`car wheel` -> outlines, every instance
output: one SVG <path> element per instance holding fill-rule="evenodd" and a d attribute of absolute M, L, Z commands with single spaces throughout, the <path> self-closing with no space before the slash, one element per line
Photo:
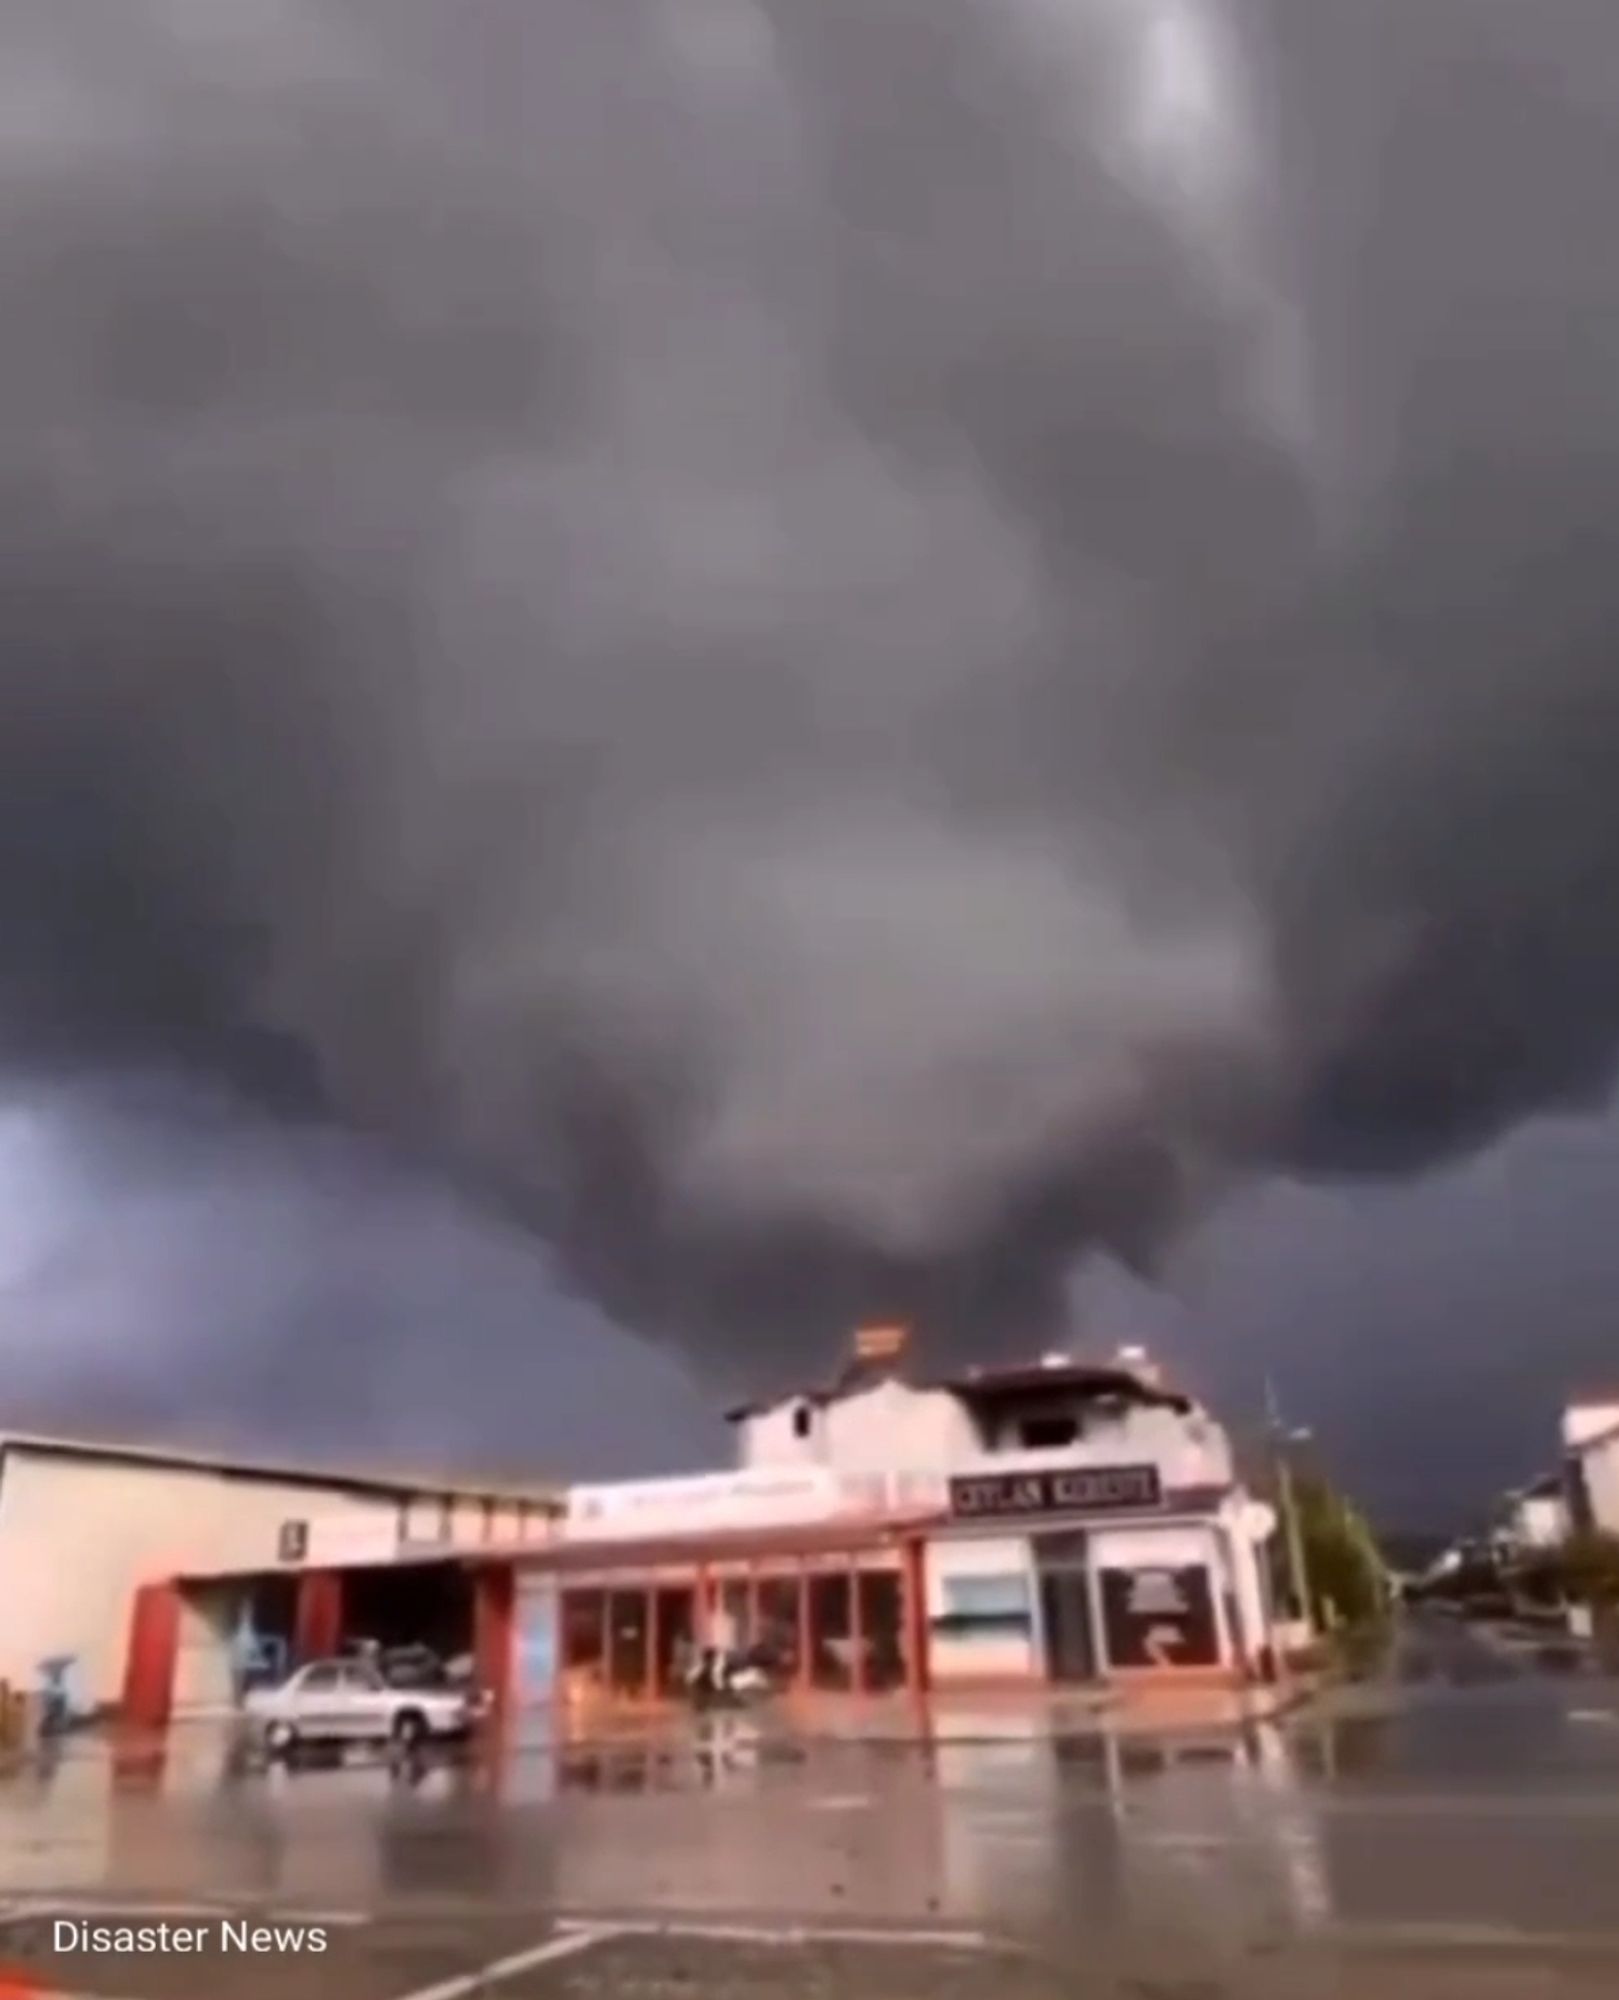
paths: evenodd
<path fill-rule="evenodd" d="M 396 1716 L 392 1729 L 392 1740 L 401 1750 L 412 1751 L 420 1748 L 427 1738 L 428 1730 L 426 1719 L 419 1711 L 405 1710 Z"/>
<path fill-rule="evenodd" d="M 283 1720 L 269 1722 L 263 1733 L 264 1748 L 272 1758 L 289 1756 L 295 1748 L 298 1740 L 297 1729 L 290 1723 Z"/>

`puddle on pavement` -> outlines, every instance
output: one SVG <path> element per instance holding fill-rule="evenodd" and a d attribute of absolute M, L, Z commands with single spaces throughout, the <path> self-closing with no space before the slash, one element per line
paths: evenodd
<path fill-rule="evenodd" d="M 1412 1692 L 1348 1690 L 1360 1712 L 1321 1708 L 1211 1736 L 1126 1734 L 1103 1725 L 1082 1735 L 912 1744 L 804 1743 L 752 1717 L 666 1730 L 644 1742 L 565 1744 L 540 1737 L 499 1762 L 323 1764 L 263 1773 L 230 1761 L 225 1738 L 175 1731 L 164 1755 L 80 1744 L 45 1775 L 0 1787 L 0 1895 L 35 1892 L 228 1894 L 355 1909 L 485 1904 L 540 1912 L 621 1909 L 824 1917 L 837 1910 L 914 1923 L 946 1918 L 1066 1941 L 1140 1932 L 1172 1920 L 1200 1939 L 1308 1936 L 1333 1923 L 1435 1921 L 1615 1929 L 1607 1886 L 1619 1870 L 1619 1731 L 1572 1722 L 1569 1681 L 1523 1674 L 1475 1686 L 1448 1661 Z"/>

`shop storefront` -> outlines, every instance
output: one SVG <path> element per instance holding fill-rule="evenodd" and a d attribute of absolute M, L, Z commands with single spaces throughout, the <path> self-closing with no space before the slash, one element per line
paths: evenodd
<path fill-rule="evenodd" d="M 1260 1588 L 1254 1544 L 1270 1531 L 1268 1518 L 1252 1519 L 1252 1503 L 1231 1492 L 1168 1490 L 1152 1464 L 1079 1468 L 972 1471 L 949 1481 L 949 1520 L 930 1536 L 928 1563 L 932 1679 L 936 1686 L 1174 1678 L 1247 1678 L 1263 1670 L 1268 1641 L 1268 1612 Z"/>
<path fill-rule="evenodd" d="M 697 1547 L 653 1546 L 565 1551 L 559 1555 L 556 1582 L 560 1605 L 559 1687 L 570 1700 L 656 1701 L 676 1695 L 695 1647 L 758 1654 L 781 1687 L 807 1692 L 876 1694 L 923 1686 L 925 1663 L 921 1615 L 922 1546 L 919 1523 L 862 1530 L 779 1531 L 770 1535 L 709 1536 Z"/>

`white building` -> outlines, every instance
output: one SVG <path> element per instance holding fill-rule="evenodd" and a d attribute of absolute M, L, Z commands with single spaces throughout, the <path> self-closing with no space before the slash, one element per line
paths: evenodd
<path fill-rule="evenodd" d="M 1619 1396 L 1589 1397 L 1571 1402 L 1563 1411 L 1562 1432 L 1571 1523 L 1575 1528 L 1619 1534 Z"/>
<path fill-rule="evenodd" d="M 1224 1428 L 1193 1400 L 1162 1385 L 1142 1355 L 1130 1350 L 1104 1366 L 1052 1354 L 1033 1366 L 973 1369 L 927 1381 L 905 1380 L 892 1364 L 856 1364 L 834 1387 L 735 1410 L 741 1469 L 750 1474 L 820 1471 L 842 1479 L 885 1476 L 912 1505 L 932 1496 L 939 1516 L 927 1533 L 924 1565 L 929 1682 L 933 1684 L 1084 1680 L 1165 1672 L 1252 1675 L 1268 1669 L 1274 1645 L 1265 1546 L 1275 1517 L 1241 1488 Z"/>
<path fill-rule="evenodd" d="M 1558 1472 L 1543 1476 L 1526 1487 L 1508 1494 L 1503 1502 L 1495 1538 L 1500 1556 L 1510 1564 L 1541 1553 L 1559 1548 L 1568 1539 L 1572 1523 L 1563 1474 Z"/>

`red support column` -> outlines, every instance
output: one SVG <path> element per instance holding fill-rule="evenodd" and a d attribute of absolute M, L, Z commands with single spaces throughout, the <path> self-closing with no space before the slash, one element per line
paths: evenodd
<path fill-rule="evenodd" d="M 700 1649 L 711 1645 L 716 1623 L 715 1585 L 707 1563 L 699 1563 L 696 1578 L 693 1627 L 693 1643 Z"/>
<path fill-rule="evenodd" d="M 864 1641 L 863 1614 L 860 1585 L 861 1573 L 858 1560 L 851 1560 L 848 1576 L 850 1611 L 849 1626 L 850 1636 L 851 1690 L 857 1694 L 868 1693 L 869 1679 Z"/>
<path fill-rule="evenodd" d="M 902 1549 L 902 1610 L 908 1692 L 916 1696 L 926 1695 L 930 1684 L 928 1653 L 928 1626 L 923 1541 L 916 1536 L 906 1540 Z"/>
<path fill-rule="evenodd" d="M 645 1672 L 644 1695 L 648 1700 L 657 1700 L 660 1695 L 658 1668 L 659 1644 L 659 1592 L 654 1584 L 648 1588 L 647 1595 L 645 1625 Z"/>
<path fill-rule="evenodd" d="M 810 1688 L 815 1639 L 812 1611 L 811 1574 L 807 1560 L 801 1559 L 797 1567 L 798 1593 L 797 1618 L 798 1655 L 796 1683 L 799 1690 Z"/>
<path fill-rule="evenodd" d="M 133 1598 L 122 1704 L 123 1719 L 134 1726 L 154 1730 L 166 1727 L 172 1712 L 175 1674 L 178 1658 L 181 1605 L 180 1590 L 174 1582 L 141 1585 Z"/>
<path fill-rule="evenodd" d="M 477 1682 L 492 1696 L 497 1712 L 503 1712 L 509 1704 L 512 1687 L 515 1646 L 515 1571 L 511 1564 L 483 1567 L 474 1573 L 474 1613 L 473 1652 Z"/>
<path fill-rule="evenodd" d="M 343 1610 L 343 1578 L 339 1571 L 305 1571 L 299 1577 L 295 1612 L 293 1650 L 295 1663 L 328 1656 L 338 1651 L 342 1636 Z"/>

